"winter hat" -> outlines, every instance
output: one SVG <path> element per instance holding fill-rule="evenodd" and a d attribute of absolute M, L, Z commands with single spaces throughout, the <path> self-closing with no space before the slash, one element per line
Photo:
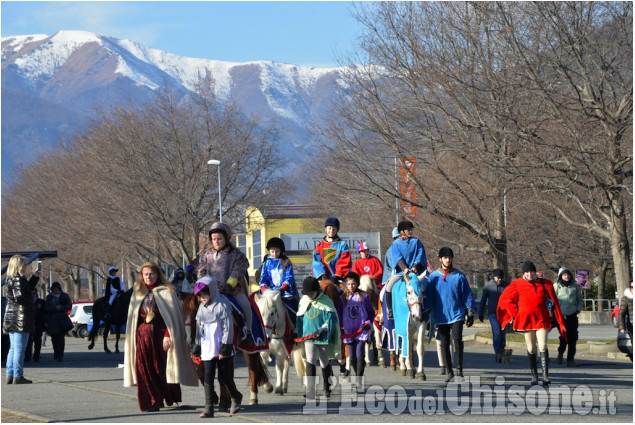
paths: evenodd
<path fill-rule="evenodd" d="M 225 223 L 217 222 L 211 226 L 211 227 L 209 231 L 209 236 L 214 233 L 224 233 L 227 237 L 228 239 L 231 235 L 231 231 L 229 227 Z"/>
<path fill-rule="evenodd" d="M 392 238 L 394 239 L 400 236 L 399 232 L 398 227 L 394 227 L 396 228 L 393 228 L 392 233 Z"/>
<path fill-rule="evenodd" d="M 109 266 L 108 272 L 109 274 L 113 271 L 117 272 L 119 269 L 115 266 L 111 266 L 110 268 Z"/>
<path fill-rule="evenodd" d="M 305 278 L 302 284 L 302 294 L 305 295 L 311 293 L 317 292 L 320 288 L 319 282 L 316 278 L 310 276 L 306 278 Z"/>
<path fill-rule="evenodd" d="M 445 257 L 454 257 L 452 249 L 448 247 L 442 247 L 439 251 L 438 257 L 440 258 Z"/>
<path fill-rule="evenodd" d="M 340 224 L 339 220 L 335 217 L 331 216 L 332 217 L 328 217 L 325 222 L 324 227 L 331 226 L 336 227 L 339 231 L 340 225 Z"/>
<path fill-rule="evenodd" d="M 194 294 L 197 295 L 201 290 L 210 285 L 215 283 L 214 279 L 210 276 L 209 275 L 205 275 L 198 279 L 194 288 Z"/>
<path fill-rule="evenodd" d="M 493 279 L 494 277 L 498 277 L 503 278 L 504 274 L 504 272 L 502 269 L 498 268 L 494 270 L 493 269 L 492 275 Z"/>
<path fill-rule="evenodd" d="M 51 291 L 56 288 L 60 290 L 60 291 L 62 290 L 61 285 L 59 282 L 56 281 L 52 283 L 50 289 Z"/>
<path fill-rule="evenodd" d="M 364 250 L 369 250 L 368 244 L 366 242 L 362 241 L 357 246 L 357 252 L 360 252 Z"/>
<path fill-rule="evenodd" d="M 285 246 L 284 242 L 281 238 L 275 237 L 273 237 L 268 240 L 266 247 L 267 251 L 273 248 L 277 248 L 280 249 L 281 253 L 285 253 Z"/>
<path fill-rule="evenodd" d="M 186 272 L 189 273 L 193 271 L 196 267 L 193 265 L 191 264 L 186 267 Z"/>
<path fill-rule="evenodd" d="M 404 220 L 400 222 L 397 227 L 398 228 L 398 232 L 400 233 L 405 230 L 412 229 L 414 229 L 414 226 L 412 222 L 408 220 Z"/>
<path fill-rule="evenodd" d="M 531 271 L 536 272 L 536 268 L 532 261 L 527 261 L 523 264 L 522 269 L 522 273 L 528 272 Z"/>

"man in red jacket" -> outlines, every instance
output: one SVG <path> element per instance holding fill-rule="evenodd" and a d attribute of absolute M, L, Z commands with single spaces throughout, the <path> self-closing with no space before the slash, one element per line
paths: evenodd
<path fill-rule="evenodd" d="M 369 275 L 379 290 L 381 290 L 382 284 L 383 266 L 377 257 L 370 255 L 368 244 L 363 241 L 357 245 L 357 250 L 361 257 L 353 263 L 352 271 L 358 274 L 360 277 L 364 275 Z"/>

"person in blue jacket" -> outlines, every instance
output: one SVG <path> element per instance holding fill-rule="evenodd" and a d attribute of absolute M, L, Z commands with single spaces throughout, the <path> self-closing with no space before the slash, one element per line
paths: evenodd
<path fill-rule="evenodd" d="M 446 383 L 454 377 L 450 347 L 450 335 L 452 335 L 457 356 L 457 375 L 463 378 L 463 358 L 464 348 L 462 334 L 465 317 L 467 312 L 467 326 L 471 327 L 474 321 L 474 314 L 477 309 L 477 305 L 466 277 L 461 271 L 453 267 L 453 251 L 448 247 L 442 247 L 438 255 L 442 267 L 430 274 L 426 288 L 426 307 L 432 307 L 431 317 L 434 322 L 431 326 L 436 324 L 447 369 Z"/>
<path fill-rule="evenodd" d="M 268 240 L 266 247 L 269 254 L 263 264 L 261 270 L 259 284 L 261 292 L 267 289 L 277 290 L 281 292 L 282 299 L 291 315 L 290 319 L 295 322 L 299 299 L 299 295 L 295 281 L 292 263 L 285 254 L 285 245 L 283 240 L 277 237 L 273 237 Z"/>

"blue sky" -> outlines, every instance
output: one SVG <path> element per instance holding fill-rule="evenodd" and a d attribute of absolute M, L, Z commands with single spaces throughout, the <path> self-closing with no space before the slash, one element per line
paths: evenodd
<path fill-rule="evenodd" d="M 91 1 L 53 2 L 1 1 L 1 36 L 33 34 L 53 34 L 60 30 L 83 30 L 135 41 L 147 46 L 183 56 L 238 62 L 268 60 L 301 65 L 336 66 L 338 57 L 352 52 L 355 39 L 361 29 L 352 16 L 352 3 L 342 1 L 181 1 L 95 2 Z"/>

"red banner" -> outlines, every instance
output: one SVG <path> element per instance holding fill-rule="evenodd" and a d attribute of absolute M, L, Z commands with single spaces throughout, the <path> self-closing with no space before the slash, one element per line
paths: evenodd
<path fill-rule="evenodd" d="M 416 220 L 417 207 L 412 205 L 412 204 L 417 202 L 416 185 L 414 179 L 416 175 L 416 158 L 402 158 L 399 165 L 399 191 L 401 199 L 400 204 L 400 211 L 402 216 L 412 221 Z"/>

